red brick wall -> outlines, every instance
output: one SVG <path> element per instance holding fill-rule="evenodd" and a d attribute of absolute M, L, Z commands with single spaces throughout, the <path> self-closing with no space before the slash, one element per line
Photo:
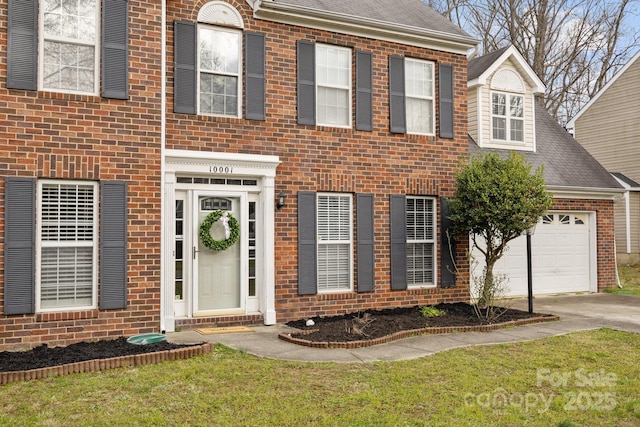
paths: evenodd
<path fill-rule="evenodd" d="M 129 55 L 129 100 L 109 100 L 98 97 L 6 89 L 7 0 L 0 0 L 0 85 L 0 253 L 4 253 L 4 176 L 90 180 L 124 180 L 128 182 L 128 308 L 123 310 L 97 310 L 33 315 L 3 316 L 4 286 L 0 286 L 0 350 L 26 348 L 45 342 L 53 345 L 155 331 L 159 330 L 160 274 L 160 50 L 161 15 L 160 2 L 130 0 Z M 0 283 L 4 284 L 4 256 L 0 260 Z"/>
<path fill-rule="evenodd" d="M 596 232 L 597 272 L 597 279 L 598 291 L 615 286 L 616 282 L 615 250 L 614 245 L 614 224 L 613 201 L 609 200 L 590 200 L 568 199 L 555 199 L 551 210 L 586 211 L 591 211 L 595 212 L 597 221 Z"/>
<path fill-rule="evenodd" d="M 279 322 L 310 315 L 330 315 L 372 307 L 402 306 L 468 299 L 468 292 L 462 286 L 450 290 L 390 291 L 389 198 L 392 194 L 451 196 L 454 191 L 454 175 L 460 156 L 467 153 L 466 57 L 433 50 L 411 47 L 359 37 L 332 34 L 324 31 L 271 23 L 254 19 L 246 1 L 229 1 L 242 15 L 246 31 L 266 33 L 266 121 L 174 114 L 172 110 L 173 97 L 172 68 L 169 68 L 167 149 L 176 149 L 278 155 L 282 163 L 277 170 L 276 193 L 282 190 L 287 194 L 286 206 L 275 213 L 276 283 L 276 308 Z M 331 295 L 299 296 L 297 290 L 297 214 L 296 199 L 298 191 L 320 191 L 375 194 L 375 292 Z M 296 41 L 301 39 L 373 52 L 374 132 L 355 131 L 355 123 L 351 129 L 298 125 L 296 107 Z M 399 135 L 389 133 L 388 55 L 413 57 L 453 65 L 455 80 L 455 139 L 441 139 L 436 136 Z M 206 1 L 195 2 L 173 1 L 168 4 L 168 63 L 173 62 L 173 19 L 195 21 L 199 9 Z M 467 268 L 462 254 L 459 258 L 460 269 L 466 274 Z"/>

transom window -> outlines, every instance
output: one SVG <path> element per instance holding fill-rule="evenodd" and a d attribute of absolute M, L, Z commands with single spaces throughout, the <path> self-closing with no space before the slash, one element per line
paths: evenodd
<path fill-rule="evenodd" d="M 434 84 L 434 64 L 428 61 L 406 58 L 405 61 L 405 92 L 406 114 L 406 125 L 408 133 L 434 135 L 434 93 L 435 89 Z"/>
<path fill-rule="evenodd" d="M 40 0 L 42 29 L 39 33 L 41 80 L 40 86 L 45 90 L 59 90 L 71 92 L 93 94 L 97 94 L 98 68 L 98 58 L 99 10 L 100 4 L 98 0 Z"/>
<path fill-rule="evenodd" d="M 241 93 L 242 31 L 201 24 L 198 29 L 199 57 L 199 113 L 204 114 L 239 117 L 241 109 Z"/>
<path fill-rule="evenodd" d="M 407 197 L 406 204 L 407 260 L 407 282 L 408 286 L 435 286 L 435 201 L 433 198 L 421 197 Z"/>
<path fill-rule="evenodd" d="M 316 58 L 317 124 L 322 125 L 345 127 L 351 127 L 351 50 L 347 48 L 316 44 Z"/>
<path fill-rule="evenodd" d="M 511 94 L 494 92 L 492 95 L 492 135 L 494 140 L 520 142 L 524 142 L 524 96 Z"/>
<path fill-rule="evenodd" d="M 97 244 L 98 240 L 97 225 L 97 183 L 82 183 L 39 181 L 38 186 L 39 207 L 38 218 L 38 232 L 37 236 L 39 252 L 38 274 L 39 309 L 94 308 L 95 304 Z"/>
<path fill-rule="evenodd" d="M 318 236 L 317 261 L 318 291 L 335 291 L 350 290 L 352 286 L 352 197 L 348 194 L 317 194 L 317 232 Z"/>

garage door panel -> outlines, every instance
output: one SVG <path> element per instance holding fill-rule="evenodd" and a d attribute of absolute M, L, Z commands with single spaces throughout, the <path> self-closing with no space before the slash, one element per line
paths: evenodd
<path fill-rule="evenodd" d="M 545 219 L 547 223 L 537 225 L 535 233 L 532 237 L 532 258 L 533 286 L 535 294 L 588 291 L 590 287 L 591 255 L 588 214 L 564 212 L 551 214 Z M 501 260 L 495 265 L 495 274 L 507 274 L 509 278 L 509 289 L 508 296 L 522 296 L 527 294 L 526 236 L 522 236 L 509 243 L 507 251 Z M 477 263 L 471 274 L 478 277 L 482 272 L 484 261 L 483 256 L 477 250 L 473 253 Z"/>

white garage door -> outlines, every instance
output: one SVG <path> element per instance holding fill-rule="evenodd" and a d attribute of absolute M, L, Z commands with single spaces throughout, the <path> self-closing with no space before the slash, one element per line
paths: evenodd
<path fill-rule="evenodd" d="M 533 288 L 534 294 L 543 294 L 590 291 L 592 279 L 592 268 L 595 240 L 590 238 L 590 213 L 551 212 L 543 217 L 537 226 L 532 237 L 532 256 Z M 509 243 L 509 249 L 496 265 L 494 272 L 506 274 L 509 279 L 507 296 L 527 296 L 527 273 L 526 236 L 522 236 Z M 474 256 L 477 261 L 474 270 L 474 275 L 480 275 L 485 260 L 478 251 L 473 251 Z"/>

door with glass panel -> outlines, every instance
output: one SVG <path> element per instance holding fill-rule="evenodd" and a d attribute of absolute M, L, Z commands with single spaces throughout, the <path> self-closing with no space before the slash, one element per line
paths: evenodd
<path fill-rule="evenodd" d="M 231 235 L 233 225 L 228 216 L 235 218 L 239 229 L 243 219 L 241 213 L 241 198 L 197 193 L 194 198 L 196 205 L 195 216 L 197 220 L 193 228 L 195 232 L 193 247 L 194 307 L 194 313 L 204 313 L 213 311 L 241 309 L 243 305 L 242 297 L 242 261 L 241 252 L 243 239 L 239 239 L 229 247 L 218 250 L 206 246 L 200 237 L 200 233 L 209 233 L 213 240 L 219 242 L 226 241 Z M 201 231 L 200 226 L 211 213 L 218 217 L 208 231 Z"/>

